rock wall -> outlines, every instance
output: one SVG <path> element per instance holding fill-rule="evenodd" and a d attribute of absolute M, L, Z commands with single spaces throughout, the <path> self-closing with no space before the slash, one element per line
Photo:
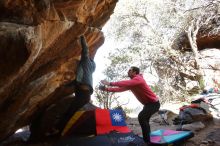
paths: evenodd
<path fill-rule="evenodd" d="M 104 36 L 101 30 L 112 14 L 118 0 L 0 0 L 0 7 L 0 80 L 0 138 L 1 140 L 12 134 L 21 127 L 30 124 L 32 120 L 38 113 L 64 96 L 62 92 L 62 86 L 75 78 L 76 67 L 80 57 L 81 48 L 78 39 L 80 35 L 84 34 L 87 41 L 91 57 L 94 57 L 97 50 L 104 42 Z"/>
<path fill-rule="evenodd" d="M 217 86 L 214 82 L 215 79 L 220 85 L 220 55 L 220 50 L 215 48 L 208 48 L 210 49 L 205 49 L 201 51 L 200 50 L 200 54 L 203 59 L 201 60 L 202 62 L 202 66 L 205 82 L 206 89 L 207 88 L 213 88 Z"/>

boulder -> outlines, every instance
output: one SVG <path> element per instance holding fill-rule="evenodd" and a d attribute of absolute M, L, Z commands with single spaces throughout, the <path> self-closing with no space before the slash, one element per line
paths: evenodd
<path fill-rule="evenodd" d="M 43 112 L 50 106 L 54 104 L 60 99 L 70 94 L 74 93 L 74 89 L 66 92 L 63 85 L 75 79 L 75 75 L 77 64 L 80 58 L 81 48 L 78 40 L 79 36 L 84 35 L 87 41 L 91 58 L 94 58 L 96 51 L 104 42 L 104 36 L 101 30 L 112 14 L 118 0 L 36 0 L 30 1 L 26 0 L 5 0 L 0 2 L 0 43 L 1 47 L 0 52 L 0 98 L 0 141 L 13 134 L 17 129 L 31 124 L 33 120 Z"/>

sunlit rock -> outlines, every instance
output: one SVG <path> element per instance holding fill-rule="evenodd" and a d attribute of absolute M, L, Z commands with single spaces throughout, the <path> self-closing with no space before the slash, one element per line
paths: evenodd
<path fill-rule="evenodd" d="M 32 120 L 49 106 L 53 104 L 58 100 L 67 95 L 62 86 L 75 78 L 76 67 L 80 57 L 81 48 L 78 39 L 80 35 L 84 34 L 87 41 L 91 57 L 93 58 L 98 48 L 103 44 L 104 40 L 103 32 L 101 30 L 112 14 L 117 0 L 66 0 L 35 0 L 31 1 L 25 0 L 5 0 L 0 2 L 0 43 L 1 47 L 0 52 L 0 116 L 0 139 L 2 140 L 12 134 L 18 129 L 24 126 L 31 124 Z M 74 90 L 67 93 L 72 94 Z"/>

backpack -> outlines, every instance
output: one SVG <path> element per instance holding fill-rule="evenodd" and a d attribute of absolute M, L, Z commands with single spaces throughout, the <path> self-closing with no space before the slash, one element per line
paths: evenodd
<path fill-rule="evenodd" d="M 175 125 L 179 125 L 188 124 L 198 121 L 200 121 L 206 119 L 208 119 L 206 118 L 210 116 L 209 115 L 205 109 L 196 104 L 192 104 L 190 105 L 186 105 L 188 106 L 184 105 L 184 106 L 180 108 L 179 115 L 173 120 L 173 124 Z"/>

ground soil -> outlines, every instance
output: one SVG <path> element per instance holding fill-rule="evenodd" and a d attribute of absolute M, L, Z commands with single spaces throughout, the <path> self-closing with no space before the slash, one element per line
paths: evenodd
<path fill-rule="evenodd" d="M 217 138 L 214 140 L 210 141 L 207 137 L 210 133 L 217 130 L 217 128 L 220 132 L 220 120 L 215 118 L 213 118 L 213 120 L 206 121 L 202 121 L 202 122 L 205 126 L 205 127 L 199 130 L 195 131 L 193 131 L 194 133 L 194 137 L 190 139 L 185 142 L 185 146 L 220 146 L 220 138 Z M 175 114 L 170 117 L 168 123 L 169 121 L 169 125 L 166 125 L 158 114 L 155 114 L 151 119 L 150 123 L 151 127 L 151 131 L 157 130 L 160 129 L 169 129 L 176 130 L 177 126 L 172 124 L 172 119 L 176 116 Z M 136 134 L 142 136 L 141 129 L 138 122 L 137 118 L 128 118 L 127 121 L 127 123 L 130 129 Z M 169 109 L 172 111 L 176 112 L 175 109 L 171 109 L 169 105 Z M 219 137 L 220 134 L 217 135 L 217 137 Z M 174 106 L 171 107 L 174 108 Z"/>

